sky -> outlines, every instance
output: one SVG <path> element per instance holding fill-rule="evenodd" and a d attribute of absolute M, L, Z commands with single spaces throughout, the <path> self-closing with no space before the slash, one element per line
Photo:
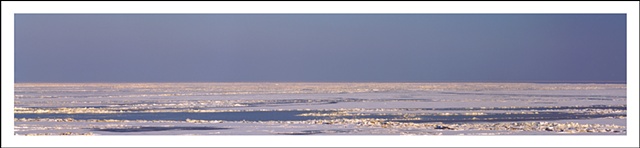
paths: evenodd
<path fill-rule="evenodd" d="M 622 14 L 15 14 L 15 82 L 281 82 L 626 82 L 626 15 Z"/>

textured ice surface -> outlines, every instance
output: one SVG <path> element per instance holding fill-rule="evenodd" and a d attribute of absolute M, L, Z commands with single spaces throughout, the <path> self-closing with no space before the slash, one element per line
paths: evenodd
<path fill-rule="evenodd" d="M 255 135 L 404 135 L 443 135 L 562 134 L 626 134 L 626 84 L 545 84 L 523 83 L 15 83 L 15 91 L 16 135 L 74 135 L 78 134 L 105 135 L 201 135 Z M 189 114 L 192 119 L 176 118 L 154 119 L 152 115 L 144 118 L 117 118 L 117 116 L 142 114 L 170 115 L 184 113 L 198 113 L 203 116 L 223 115 L 213 113 L 250 112 L 268 113 L 262 116 L 284 116 L 285 111 L 302 112 L 295 119 L 281 118 L 274 120 L 268 117 L 245 121 L 234 120 L 215 122 L 218 118 L 203 118 L 203 123 Z M 461 122 L 420 122 L 432 117 Z M 542 124 L 526 124 L 530 129 L 522 127 L 516 123 L 549 122 Z M 453 129 L 437 127 L 437 123 L 457 128 Z M 563 115 L 563 118 L 554 118 L 551 114 Z M 125 121 L 111 122 L 107 119 L 116 119 Z M 506 126 L 503 130 L 495 126 Z M 560 126 L 555 128 L 546 129 L 550 126 Z M 363 123 L 371 121 L 370 126 Z"/>

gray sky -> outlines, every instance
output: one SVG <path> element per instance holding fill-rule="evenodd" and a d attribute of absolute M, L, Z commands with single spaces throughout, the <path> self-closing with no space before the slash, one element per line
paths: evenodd
<path fill-rule="evenodd" d="M 22 82 L 531 82 L 626 81 L 626 14 L 591 14 L 573 15 L 546 14 L 542 15 L 524 14 L 470 14 L 466 15 L 438 14 L 369 14 L 365 15 L 327 14 L 262 14 L 136 15 L 125 14 L 110 15 L 16 14 L 15 19 L 15 82 Z"/>

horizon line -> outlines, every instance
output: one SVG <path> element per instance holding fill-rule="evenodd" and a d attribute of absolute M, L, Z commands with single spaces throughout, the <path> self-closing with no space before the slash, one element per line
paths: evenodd
<path fill-rule="evenodd" d="M 37 82 L 14 82 L 14 84 L 19 83 L 557 83 L 559 84 L 564 83 L 573 84 L 577 83 L 582 84 L 594 83 L 601 84 L 626 84 L 628 81 L 96 81 L 74 82 L 69 81 L 61 82 Z"/>

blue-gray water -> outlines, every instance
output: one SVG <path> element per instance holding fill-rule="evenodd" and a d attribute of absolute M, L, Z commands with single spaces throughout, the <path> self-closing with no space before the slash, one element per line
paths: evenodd
<path fill-rule="evenodd" d="M 344 118 L 348 119 L 369 118 L 386 119 L 392 121 L 403 118 L 399 115 L 368 115 L 333 117 L 303 116 L 296 116 L 305 113 L 315 113 L 307 111 L 260 111 L 256 112 L 229 112 L 207 113 L 174 112 L 156 113 L 127 113 L 105 114 L 15 114 L 15 118 L 70 118 L 82 120 L 93 119 L 139 120 L 168 120 L 183 121 L 188 119 L 197 120 L 213 120 L 236 121 L 298 121 L 318 119 L 327 119 Z M 399 122 L 414 122 L 418 123 L 427 122 L 441 122 L 446 123 L 469 122 L 494 122 L 517 121 L 543 121 L 569 119 L 584 119 L 608 117 L 627 116 L 624 114 L 589 114 L 577 113 L 555 112 L 542 112 L 535 114 L 509 114 L 499 113 L 480 115 L 422 115 L 414 116 L 421 118 L 416 120 L 399 120 Z"/>

